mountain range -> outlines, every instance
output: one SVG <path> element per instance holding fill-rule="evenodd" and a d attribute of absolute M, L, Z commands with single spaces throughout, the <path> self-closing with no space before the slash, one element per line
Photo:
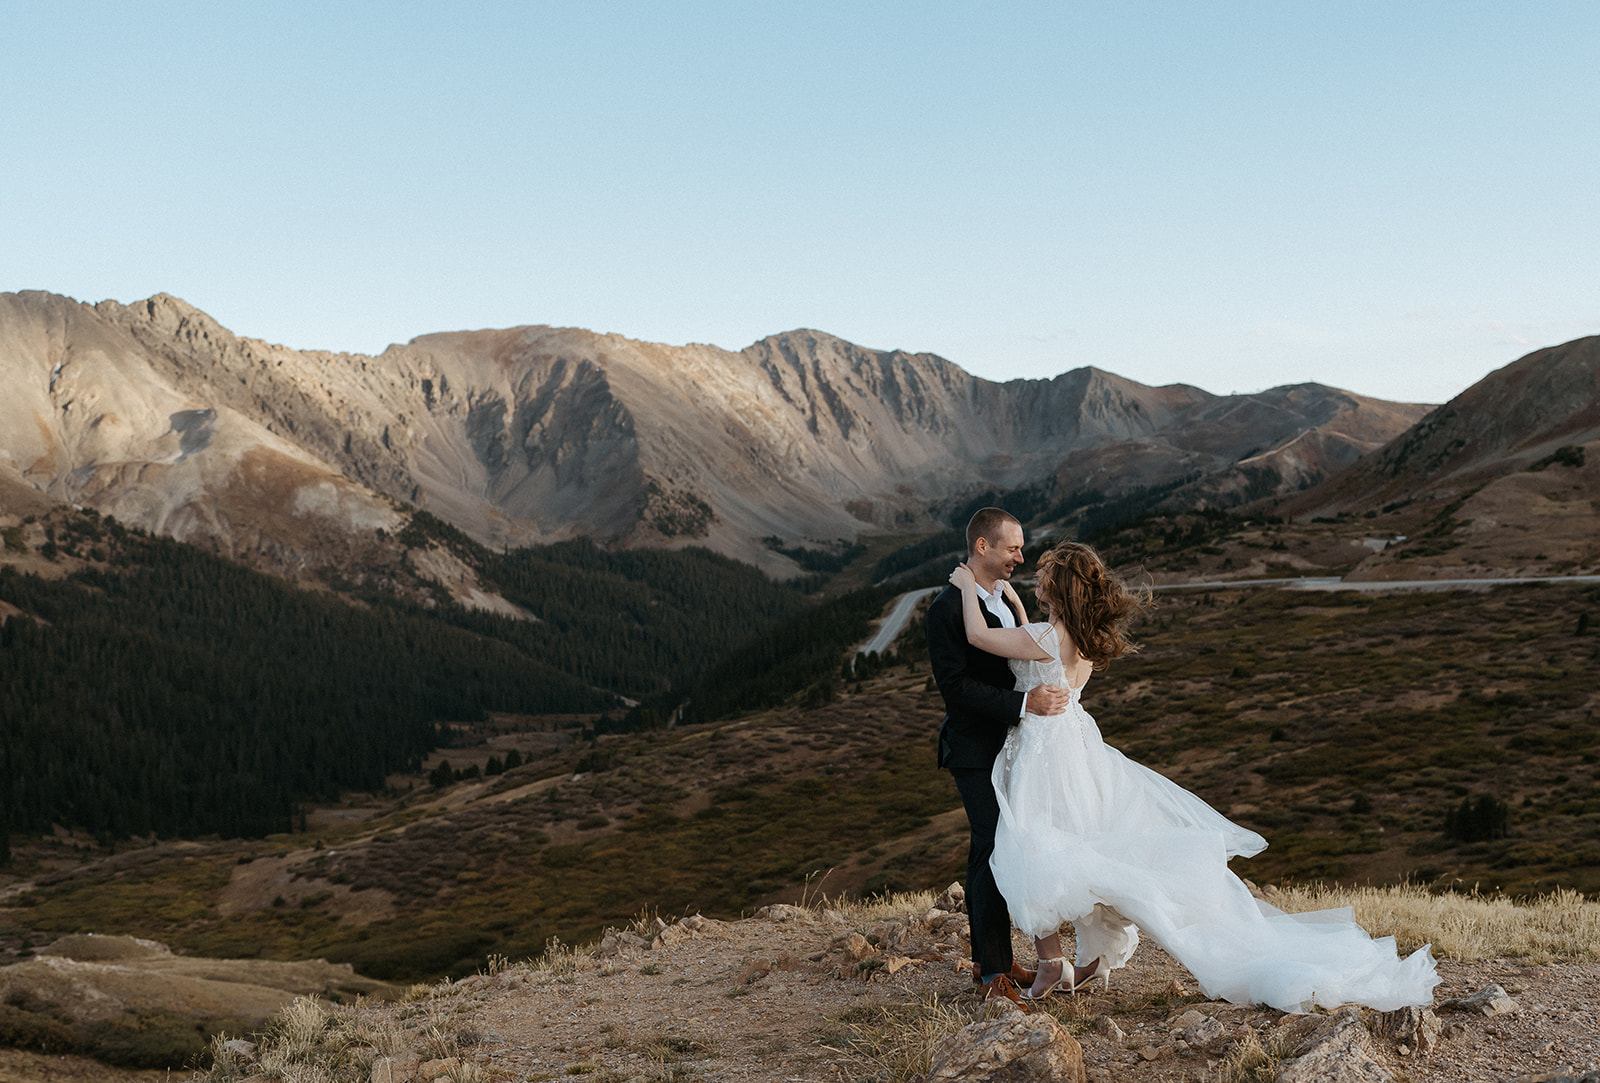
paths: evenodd
<path fill-rule="evenodd" d="M 127 524 L 214 547 L 226 555 L 290 575 L 351 561 L 406 521 L 408 506 L 424 509 L 496 549 L 584 536 L 627 547 L 701 545 L 788 578 L 797 568 L 780 547 L 838 547 L 869 531 L 932 529 L 938 509 L 973 493 L 1036 486 L 1112 493 L 1184 480 L 1204 500 L 1226 504 L 1306 489 L 1382 446 L 1424 416 L 1428 407 L 1372 399 L 1312 383 L 1224 397 L 1184 384 L 1153 388 L 1096 368 L 1078 368 L 1048 380 L 987 381 L 935 355 L 866 349 L 819 331 L 791 330 L 734 352 L 707 345 L 667 346 L 586 331 L 542 326 L 426 335 L 373 356 L 296 350 L 237 336 L 197 309 L 167 294 L 129 305 L 25 291 L 0 296 L 0 484 L 9 506 L 43 497 L 92 507 Z"/>

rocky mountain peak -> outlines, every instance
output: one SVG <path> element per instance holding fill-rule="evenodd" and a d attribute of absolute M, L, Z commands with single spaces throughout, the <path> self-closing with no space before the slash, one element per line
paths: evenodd
<path fill-rule="evenodd" d="M 1103 473 L 1113 449 L 1138 447 L 1139 469 L 1095 484 L 1148 485 L 1164 473 L 1211 471 L 1337 423 L 1352 447 L 1299 463 L 1298 480 L 1367 449 L 1373 431 L 1388 439 L 1421 411 L 1336 394 L 1315 385 L 1223 398 L 1186 385 L 1152 388 L 1091 366 L 1044 380 L 989 382 L 934 354 L 864 348 L 814 328 L 784 331 L 735 352 L 708 345 L 667 346 L 579 329 L 538 325 L 424 335 L 371 356 L 294 350 L 235 335 L 181 299 L 163 293 L 131 305 L 28 294 L 0 297 L 0 373 L 23 391 L 4 404 L 6 454 L 15 477 L 60 499 L 89 502 L 145 526 L 252 547 L 287 531 L 301 560 L 318 530 L 368 529 L 394 519 L 397 502 L 419 505 L 491 545 L 517 545 L 587 534 L 625 545 L 701 544 L 789 575 L 793 567 L 763 544 L 766 537 L 823 545 L 873 529 L 932 526 L 929 507 L 974 491 L 1034 484 L 1072 461 Z M 243 498 L 262 470 L 280 478 L 270 516 Z"/>

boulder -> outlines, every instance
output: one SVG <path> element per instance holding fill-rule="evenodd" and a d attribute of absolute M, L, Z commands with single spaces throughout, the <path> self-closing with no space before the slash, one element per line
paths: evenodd
<path fill-rule="evenodd" d="M 1441 1001 L 1439 1006 L 1444 1009 L 1475 1013 L 1487 1018 L 1512 1014 L 1519 1010 L 1519 1006 L 1500 985 L 1492 983 L 1465 998 L 1452 998 Z"/>
<path fill-rule="evenodd" d="M 940 895 L 934 903 L 935 908 L 949 912 L 962 913 L 967 913 L 965 894 L 962 884 L 958 882 L 952 882 Z"/>
<path fill-rule="evenodd" d="M 370 1083 L 407 1083 L 417 1076 L 421 1058 L 415 1052 L 407 1052 L 393 1056 L 381 1057 L 373 1062 L 369 1075 Z"/>
<path fill-rule="evenodd" d="M 785 922 L 796 921 L 807 923 L 811 920 L 811 914 L 806 908 L 785 904 L 773 904 L 759 908 L 753 916 L 777 922 Z"/>
<path fill-rule="evenodd" d="M 1375 1017 L 1372 1028 L 1373 1033 L 1398 1045 L 1403 1045 L 1413 1052 L 1430 1052 L 1442 1037 L 1440 1021 L 1431 1009 L 1409 1006 L 1380 1014 Z"/>
<path fill-rule="evenodd" d="M 880 936 L 879 947 L 886 951 L 902 948 L 912 940 L 915 934 L 915 930 L 903 922 L 896 921 L 886 926 Z"/>
<path fill-rule="evenodd" d="M 651 941 L 634 933 L 607 928 L 596 953 L 599 958 L 614 958 L 628 951 L 649 950 L 651 946 Z"/>
<path fill-rule="evenodd" d="M 932 1057 L 927 1083 L 980 1083 L 1087 1083 L 1082 1048 L 1067 1030 L 1047 1013 L 1008 1012 L 998 1018 L 973 1023 L 939 1044 Z"/>
<path fill-rule="evenodd" d="M 457 1057 L 448 1057 L 428 1060 L 417 1067 L 415 1078 L 425 1082 L 433 1080 L 447 1079 L 460 1070 L 461 1060 Z"/>
<path fill-rule="evenodd" d="M 1096 1018 L 1094 1025 L 1096 1032 L 1115 1043 L 1123 1043 L 1126 1039 L 1126 1034 L 1115 1020 L 1109 1015 L 1104 1014 Z"/>
<path fill-rule="evenodd" d="M 1288 1036 L 1292 1040 L 1298 1039 L 1279 1069 L 1274 1083 L 1394 1083 L 1394 1075 L 1373 1058 L 1370 1033 L 1364 1025 L 1359 1007 L 1348 1006 L 1328 1016 L 1308 1016 L 1289 1025 L 1295 1028 Z"/>
<path fill-rule="evenodd" d="M 845 940 L 843 946 L 846 955 L 853 961 L 859 961 L 863 960 L 873 953 L 873 949 L 865 937 L 859 933 L 851 933 Z"/>
<path fill-rule="evenodd" d="M 1179 1038 L 1191 1048 L 1204 1050 L 1209 1053 L 1220 1053 L 1233 1038 L 1228 1028 L 1210 1016 L 1203 1016 L 1198 1020 L 1190 1023 L 1182 1029 Z"/>
<path fill-rule="evenodd" d="M 696 914 L 682 918 L 672 925 L 661 928 L 651 941 L 652 948 L 658 948 L 680 942 L 698 935 L 710 934 L 726 928 L 726 923 Z"/>

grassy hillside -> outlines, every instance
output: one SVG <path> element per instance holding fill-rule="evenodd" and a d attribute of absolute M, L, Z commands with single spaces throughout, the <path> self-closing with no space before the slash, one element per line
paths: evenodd
<path fill-rule="evenodd" d="M 259 845 L 218 842 L 180 850 L 160 845 L 45 875 L 12 913 L 12 921 L 36 935 L 70 929 L 155 931 L 188 950 L 216 956 L 324 957 L 353 963 L 361 973 L 395 979 L 473 971 L 489 951 L 516 956 L 536 953 L 552 935 L 569 941 L 593 936 L 606 923 L 623 923 L 647 907 L 734 915 L 771 899 L 797 896 L 810 878 L 830 890 L 872 890 L 956 876 L 965 826 L 947 815 L 957 800 L 946 775 L 933 769 L 925 677 L 889 676 L 826 707 L 777 711 L 737 722 L 659 733 L 598 738 L 493 778 L 428 791 L 367 822 L 325 831 L 310 849 L 304 836 L 278 837 Z M 218 905 L 234 882 L 259 882 L 256 895 Z"/>
<path fill-rule="evenodd" d="M 1167 595 L 1143 634 L 1146 651 L 1088 694 L 1109 742 L 1168 774 L 1269 838 L 1273 847 L 1249 864 L 1257 876 L 1479 882 L 1486 888 L 1524 894 L 1564 886 L 1600 891 L 1600 801 L 1595 779 L 1600 740 L 1594 679 L 1600 639 L 1588 631 L 1587 615 L 1600 609 L 1600 589 L 1528 586 L 1482 592 L 1373 595 L 1249 591 Z"/>

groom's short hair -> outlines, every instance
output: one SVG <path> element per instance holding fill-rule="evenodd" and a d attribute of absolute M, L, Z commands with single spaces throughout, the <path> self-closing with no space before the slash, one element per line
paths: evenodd
<path fill-rule="evenodd" d="M 966 530 L 966 542 L 968 555 L 974 553 L 977 540 L 981 537 L 996 542 L 1000 526 L 1007 522 L 1015 523 L 1020 527 L 1020 522 L 1014 515 L 998 507 L 985 507 L 976 512 L 969 521 Z"/>

